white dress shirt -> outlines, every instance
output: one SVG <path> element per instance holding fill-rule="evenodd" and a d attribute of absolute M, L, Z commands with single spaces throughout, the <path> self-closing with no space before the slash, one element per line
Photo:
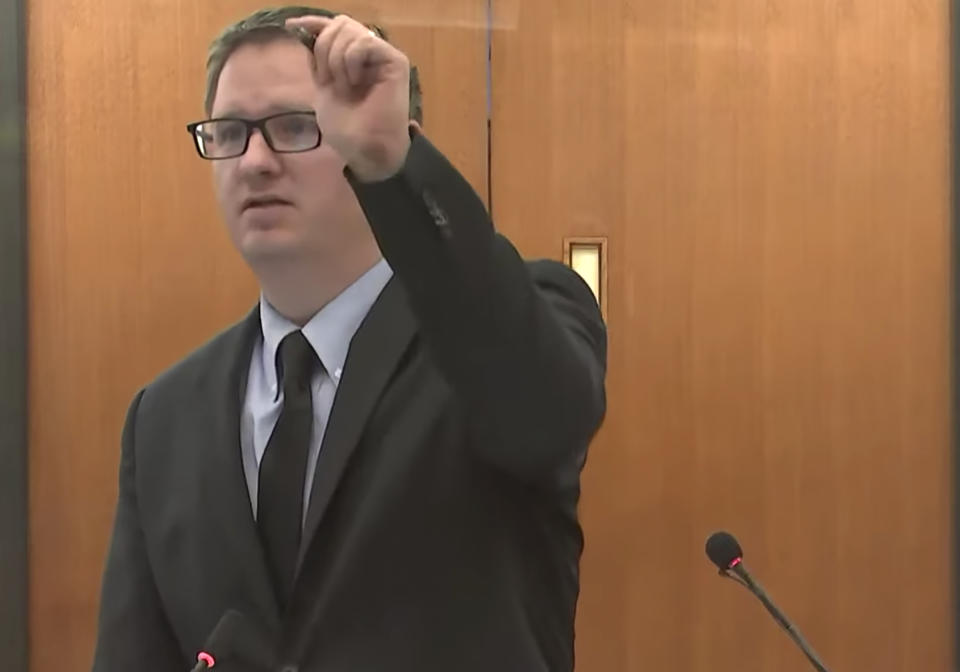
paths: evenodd
<path fill-rule="evenodd" d="M 303 518 L 304 522 L 322 441 L 352 338 L 392 275 L 392 271 L 385 260 L 381 260 L 314 315 L 302 330 L 321 363 L 312 379 L 311 388 L 314 417 L 303 492 Z M 283 407 L 283 391 L 277 375 L 276 356 L 281 341 L 287 334 L 298 329 L 297 325 L 281 316 L 262 295 L 260 302 L 261 336 L 254 348 L 250 364 L 241 421 L 241 441 L 242 461 L 254 517 L 257 513 L 259 467 L 269 439 Z"/>

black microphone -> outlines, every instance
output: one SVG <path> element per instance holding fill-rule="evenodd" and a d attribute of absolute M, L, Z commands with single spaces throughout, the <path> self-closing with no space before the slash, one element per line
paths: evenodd
<path fill-rule="evenodd" d="M 225 612 L 208 637 L 203 649 L 197 655 L 197 663 L 191 672 L 200 672 L 214 668 L 220 664 L 228 662 L 254 665 L 267 670 L 272 664 L 270 651 L 259 632 L 253 628 L 250 622 L 239 611 L 231 609 Z"/>
<path fill-rule="evenodd" d="M 710 559 L 718 568 L 721 575 L 735 580 L 749 589 L 762 603 L 780 626 L 784 628 L 818 672 L 829 672 L 797 629 L 770 599 L 760 585 L 751 576 L 744 565 L 742 549 L 736 539 L 729 532 L 721 531 L 711 535 L 706 541 L 706 553 Z"/>

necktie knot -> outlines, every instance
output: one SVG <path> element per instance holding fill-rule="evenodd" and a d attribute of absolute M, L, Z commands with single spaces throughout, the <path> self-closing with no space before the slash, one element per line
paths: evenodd
<path fill-rule="evenodd" d="M 278 352 L 279 364 L 279 375 L 285 395 L 291 392 L 301 391 L 309 387 L 310 381 L 318 363 L 318 359 L 315 352 L 301 330 L 296 330 L 284 337 L 280 344 Z"/>

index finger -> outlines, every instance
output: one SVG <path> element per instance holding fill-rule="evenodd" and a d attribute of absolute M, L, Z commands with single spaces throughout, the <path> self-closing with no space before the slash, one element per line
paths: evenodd
<path fill-rule="evenodd" d="M 323 30 L 333 22 L 333 18 L 320 16 L 301 16 L 287 19 L 285 23 L 285 27 L 290 28 L 301 28 L 311 33 L 316 36 L 320 34 Z"/>

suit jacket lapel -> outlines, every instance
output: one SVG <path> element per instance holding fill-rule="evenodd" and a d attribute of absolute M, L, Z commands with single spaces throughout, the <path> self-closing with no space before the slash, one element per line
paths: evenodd
<path fill-rule="evenodd" d="M 399 281 L 394 277 L 388 283 L 352 339 L 322 444 L 313 482 L 298 563 L 298 573 L 309 545 L 328 507 L 350 457 L 358 442 L 366 423 L 416 330 L 416 322 Z"/>
<path fill-rule="evenodd" d="M 243 596 L 259 614 L 270 615 L 275 623 L 279 618 L 279 608 L 270 580 L 252 509 L 243 469 L 240 434 L 240 420 L 251 356 L 260 332 L 259 305 L 230 333 L 224 345 L 218 352 L 201 391 L 202 405 L 212 404 L 214 411 L 209 418 L 200 419 L 209 427 L 210 466 L 206 486 L 214 495 L 208 499 L 212 510 L 205 513 L 212 523 L 210 533 L 215 539 L 210 548 L 220 548 L 219 556 L 234 571 L 238 572 L 241 584 L 250 588 Z"/>

